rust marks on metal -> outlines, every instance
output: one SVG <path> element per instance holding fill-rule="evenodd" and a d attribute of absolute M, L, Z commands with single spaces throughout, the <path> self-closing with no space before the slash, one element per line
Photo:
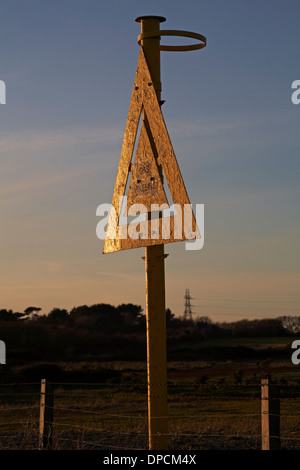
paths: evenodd
<path fill-rule="evenodd" d="M 125 131 L 116 181 L 111 205 L 115 208 L 110 213 L 103 253 L 108 253 L 121 250 L 162 244 L 196 238 L 200 238 L 193 212 L 190 213 L 192 231 L 197 235 L 186 234 L 182 225 L 181 234 L 175 229 L 176 215 L 169 215 L 170 229 L 166 239 L 162 229 L 164 219 L 158 219 L 156 223 L 151 225 L 151 220 L 146 220 L 136 226 L 136 232 L 140 229 L 140 233 L 135 238 L 123 236 L 129 225 L 119 226 L 120 210 L 120 199 L 125 196 L 128 178 L 130 177 L 127 204 L 127 208 L 133 204 L 141 204 L 146 207 L 139 212 L 150 212 L 152 204 L 163 205 L 169 204 L 163 187 L 163 173 L 172 198 L 172 203 L 182 207 L 190 203 L 177 161 L 163 117 L 143 51 L 141 47 Z M 132 160 L 140 119 L 143 111 L 143 120 L 134 163 Z"/>
<path fill-rule="evenodd" d="M 141 211 L 150 212 L 151 210 L 151 204 L 168 204 L 168 202 L 163 186 L 156 159 L 152 150 L 147 131 L 146 130 L 145 123 L 143 122 L 139 139 L 134 163 L 131 167 L 131 174 L 132 172 L 127 198 L 127 205 L 128 207 L 134 204 L 143 204 L 146 209 Z"/>

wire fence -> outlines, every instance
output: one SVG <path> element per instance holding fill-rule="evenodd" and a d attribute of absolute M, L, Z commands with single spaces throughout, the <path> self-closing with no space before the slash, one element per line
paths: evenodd
<path fill-rule="evenodd" d="M 46 409 L 51 412 L 51 420 L 47 420 L 45 415 L 44 425 L 51 427 L 51 448 L 55 450 L 71 449 L 76 450 L 109 449 L 122 450 L 148 450 L 147 385 L 143 383 L 126 384 L 92 383 L 51 383 L 54 401 L 50 407 L 46 402 Z M 263 434 L 262 419 L 262 400 L 260 384 L 210 386 L 181 383 L 173 383 L 168 385 L 168 435 L 169 449 L 178 450 L 261 450 Z M 0 384 L 0 449 L 38 449 L 40 445 L 40 430 L 41 382 L 22 384 Z M 296 387 L 280 387 L 280 444 L 282 449 L 291 450 L 300 449 L 300 389 Z M 269 411 L 269 418 L 274 415 Z"/>

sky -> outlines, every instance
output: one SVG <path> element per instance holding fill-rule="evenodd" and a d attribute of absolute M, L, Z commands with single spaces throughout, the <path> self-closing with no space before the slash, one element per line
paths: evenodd
<path fill-rule="evenodd" d="M 299 57 L 300 30 L 299 25 L 300 5 L 298 1 L 190 0 L 154 0 L 150 3 L 143 0 L 51 0 L 2 0 L 0 20 L 0 79 L 6 83 L 6 103 L 0 105 L 0 307 L 22 312 L 29 306 L 37 306 L 44 315 L 55 307 L 70 309 L 78 305 L 135 303 L 145 308 L 145 269 L 143 248 L 102 255 L 103 241 L 96 237 L 97 205 L 111 203 L 139 52 L 137 41 L 141 26 L 133 18 L 143 15 L 163 15 L 167 20 L 160 28 L 194 31 L 207 36 L 207 47 L 200 52 L 161 52 L 162 99 L 166 101 L 162 110 L 190 200 L 205 207 L 204 247 L 198 251 L 186 251 L 184 242 L 166 245 L 166 306 L 179 316 L 183 314 L 185 288 L 191 291 L 194 316 L 208 316 L 214 321 L 229 321 L 299 314 L 299 210 L 300 106 L 292 103 L 292 81 L 300 80 Z M 187 44 L 185 38 L 161 38 L 164 44 Z"/>

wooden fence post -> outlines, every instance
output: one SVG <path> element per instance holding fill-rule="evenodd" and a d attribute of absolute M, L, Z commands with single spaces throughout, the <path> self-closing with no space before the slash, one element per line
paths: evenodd
<path fill-rule="evenodd" d="M 46 379 L 42 379 L 41 382 L 40 407 L 40 416 L 39 439 L 39 450 L 52 450 L 52 441 L 53 419 L 53 403 L 54 405 L 53 389 L 52 384 L 46 383 Z"/>
<path fill-rule="evenodd" d="M 261 423 L 262 445 L 262 450 L 280 450 L 280 406 L 279 391 L 278 387 L 271 385 L 269 379 L 261 379 Z"/>

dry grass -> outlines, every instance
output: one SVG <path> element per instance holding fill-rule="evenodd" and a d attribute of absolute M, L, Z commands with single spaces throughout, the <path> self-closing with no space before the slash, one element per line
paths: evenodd
<path fill-rule="evenodd" d="M 260 449 L 260 392 L 259 379 L 254 383 L 250 383 L 254 373 L 251 364 L 244 364 L 243 384 L 235 385 L 234 374 L 241 366 L 240 364 L 216 364 L 200 362 L 194 365 L 179 363 L 170 365 L 169 396 L 169 449 L 180 450 L 201 450 L 238 449 L 255 450 Z M 122 449 L 148 449 L 147 416 L 147 402 L 144 364 L 118 363 L 113 366 L 122 371 L 122 379 L 120 383 L 86 384 L 67 384 L 55 385 L 53 440 L 53 450 L 74 449 L 78 450 L 97 449 L 113 450 Z M 39 383 L 35 385 L 0 385 L 0 449 L 36 449 L 38 445 L 39 395 Z M 281 400 L 281 448 L 286 449 L 300 449 L 300 387 L 297 375 L 289 377 L 289 384 L 283 388 L 284 396 Z M 276 364 L 273 369 L 273 375 L 279 379 L 284 376 L 276 375 L 285 366 Z M 206 385 L 201 384 L 201 379 L 206 373 L 209 381 Z"/>

